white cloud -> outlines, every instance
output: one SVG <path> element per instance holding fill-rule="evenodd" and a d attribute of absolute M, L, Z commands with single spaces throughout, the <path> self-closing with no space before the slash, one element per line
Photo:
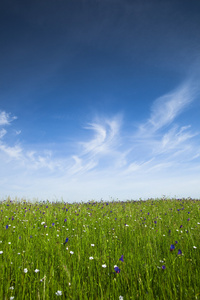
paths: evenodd
<path fill-rule="evenodd" d="M 172 123 L 179 114 L 184 111 L 184 110 L 195 98 L 197 94 L 197 89 L 188 81 L 177 88 L 173 91 L 159 98 L 153 103 L 151 115 L 147 122 L 140 126 L 140 134 L 144 134 L 145 131 L 147 134 L 156 132 L 158 130 Z"/>
<path fill-rule="evenodd" d="M 4 128 L 0 130 L 0 140 L 7 132 Z"/>
<path fill-rule="evenodd" d="M 15 130 L 15 134 L 17 135 L 21 134 L 21 130 Z"/>
<path fill-rule="evenodd" d="M 18 145 L 16 145 L 13 147 L 8 146 L 4 144 L 0 144 L 0 150 L 4 152 L 9 158 L 18 159 L 20 159 L 22 156 L 22 151 L 23 151 L 21 147 Z"/>
<path fill-rule="evenodd" d="M 12 121 L 16 119 L 16 118 L 15 116 L 11 117 L 9 113 L 7 113 L 4 111 L 0 111 L 0 126 L 5 125 L 9 125 Z"/>
<path fill-rule="evenodd" d="M 108 119 L 107 119 L 103 122 L 98 123 L 94 123 L 88 124 L 90 125 L 84 128 L 87 129 L 92 130 L 95 132 L 95 136 L 91 141 L 87 142 L 82 142 L 81 144 L 84 148 L 83 154 L 93 153 L 95 155 L 99 153 L 104 154 L 102 153 L 107 153 L 113 150 L 113 149 L 116 145 L 117 140 L 121 124 L 121 117 L 118 117 L 118 116 L 110 120 Z"/>

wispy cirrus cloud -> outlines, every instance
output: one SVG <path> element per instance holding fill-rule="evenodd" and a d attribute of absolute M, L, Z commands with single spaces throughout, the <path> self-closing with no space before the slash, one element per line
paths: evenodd
<path fill-rule="evenodd" d="M 119 138 L 119 133 L 122 121 L 121 122 L 121 117 L 117 116 L 112 119 L 106 119 L 102 121 L 94 123 L 91 123 L 86 126 L 85 129 L 91 130 L 96 133 L 95 134 L 94 138 L 90 141 L 86 142 L 81 142 L 81 146 L 82 145 L 84 149 L 83 154 L 93 153 L 95 155 L 99 153 L 104 154 L 104 153 L 108 153 L 114 149 L 118 141 L 117 138 Z"/>
<path fill-rule="evenodd" d="M 74 174 L 75 171 L 79 172 L 83 172 L 91 170 L 95 168 L 100 168 L 105 167 L 109 168 L 110 162 L 114 163 L 115 160 L 120 165 L 124 159 L 124 154 L 120 151 L 119 151 L 121 140 L 120 132 L 122 123 L 122 117 L 123 116 L 119 115 L 109 119 L 107 118 L 102 120 L 98 120 L 95 122 L 88 124 L 89 125 L 83 128 L 93 131 L 94 135 L 90 140 L 78 143 L 81 149 L 77 155 L 72 156 L 76 164 L 71 168 Z"/>
<path fill-rule="evenodd" d="M 7 132 L 4 128 L 0 130 L 0 139 L 5 135 L 6 135 Z"/>
<path fill-rule="evenodd" d="M 199 92 L 199 91 L 195 85 L 189 81 L 187 81 L 181 85 L 173 91 L 162 96 L 155 100 L 152 106 L 151 111 L 151 115 L 149 119 L 145 123 L 140 125 L 140 134 L 144 134 L 146 132 L 152 134 L 166 126 L 170 125 L 175 119 L 177 117 L 186 109 L 195 98 Z"/>

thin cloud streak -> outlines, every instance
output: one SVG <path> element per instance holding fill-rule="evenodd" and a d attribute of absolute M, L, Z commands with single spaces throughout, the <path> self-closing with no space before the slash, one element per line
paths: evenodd
<path fill-rule="evenodd" d="M 170 125 L 189 105 L 194 100 L 197 95 L 199 91 L 188 81 L 173 91 L 159 98 L 153 102 L 151 115 L 148 121 L 140 126 L 140 134 L 144 134 L 145 132 L 148 134 L 152 134 L 166 126 Z"/>

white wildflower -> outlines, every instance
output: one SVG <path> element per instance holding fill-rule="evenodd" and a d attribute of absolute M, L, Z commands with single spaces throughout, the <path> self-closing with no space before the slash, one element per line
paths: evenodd
<path fill-rule="evenodd" d="M 58 291 L 55 293 L 57 296 L 61 296 L 62 295 L 62 291 Z"/>
<path fill-rule="evenodd" d="M 35 273 L 38 273 L 39 271 L 39 269 L 35 269 Z"/>

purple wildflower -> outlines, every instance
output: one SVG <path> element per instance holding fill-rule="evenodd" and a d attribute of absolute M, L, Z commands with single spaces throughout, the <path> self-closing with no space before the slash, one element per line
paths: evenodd
<path fill-rule="evenodd" d="M 184 227 L 182 226 L 184 225 L 180 225 L 180 228 Z"/>
<path fill-rule="evenodd" d="M 6 225 L 6 229 L 8 229 L 8 225 Z"/>
<path fill-rule="evenodd" d="M 64 244 L 68 242 L 69 238 L 65 238 L 67 239 L 65 240 Z"/>
<path fill-rule="evenodd" d="M 182 252 L 179 248 L 178 253 L 179 256 L 180 254 L 181 256 Z"/>
<path fill-rule="evenodd" d="M 176 244 L 179 242 L 175 241 L 175 245 Z"/>
<path fill-rule="evenodd" d="M 122 255 L 119 260 L 123 262 L 124 262 L 123 255 Z"/>
<path fill-rule="evenodd" d="M 115 268 L 114 266 L 114 269 L 116 273 L 120 273 L 120 268 L 116 266 Z"/>
<path fill-rule="evenodd" d="M 173 251 L 175 248 L 176 247 L 172 244 L 170 247 L 170 251 Z"/>
<path fill-rule="evenodd" d="M 190 221 L 189 217 L 187 220 L 188 221 Z"/>
<path fill-rule="evenodd" d="M 166 267 L 164 264 L 162 267 L 163 270 L 167 268 Z"/>

